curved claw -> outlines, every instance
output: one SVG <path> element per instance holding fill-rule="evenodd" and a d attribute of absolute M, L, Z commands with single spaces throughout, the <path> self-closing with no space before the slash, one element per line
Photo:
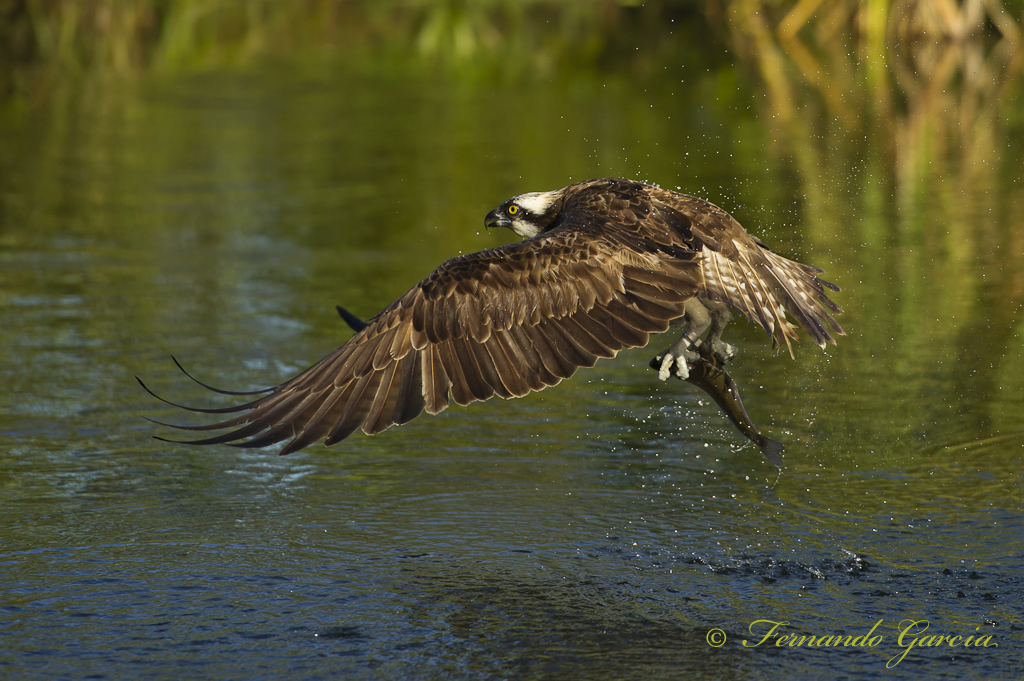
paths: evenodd
<path fill-rule="evenodd" d="M 714 356 L 724 364 L 729 362 L 738 354 L 738 348 L 735 346 L 719 340 L 712 341 L 710 350 Z"/>
<path fill-rule="evenodd" d="M 673 375 L 681 380 L 686 380 L 689 376 L 689 364 L 699 360 L 699 355 L 690 351 L 686 351 L 681 355 L 675 355 L 670 349 L 653 358 L 649 364 L 650 367 L 658 370 L 658 376 L 660 380 L 665 381 Z M 686 356 L 691 354 L 691 358 Z"/>

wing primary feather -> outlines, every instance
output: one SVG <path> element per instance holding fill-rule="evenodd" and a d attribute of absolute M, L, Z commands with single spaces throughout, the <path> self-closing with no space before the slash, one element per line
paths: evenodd
<path fill-rule="evenodd" d="M 648 342 L 649 338 L 648 334 L 632 327 L 616 317 L 606 307 L 592 309 L 588 316 L 608 330 L 608 331 L 622 347 L 642 347 Z"/>
<path fill-rule="evenodd" d="M 460 362 L 454 358 L 450 340 L 434 345 L 435 349 L 450 383 L 451 398 L 458 404 L 464 406 L 475 400 L 469 386 Z"/>
<path fill-rule="evenodd" d="M 396 334 L 401 332 L 402 326 L 397 329 L 391 330 L 384 333 L 378 343 L 371 362 L 372 371 L 380 371 L 390 364 L 394 363 L 394 357 L 391 353 L 392 346 L 396 341 Z"/>
<path fill-rule="evenodd" d="M 511 328 L 512 333 L 524 336 L 526 340 L 519 344 L 523 347 L 530 347 L 536 355 L 536 367 L 543 372 L 541 380 L 548 387 L 555 385 L 565 377 L 561 366 L 560 359 L 551 347 L 549 342 L 540 331 L 537 325 L 525 325 Z"/>
<path fill-rule="evenodd" d="M 545 370 L 539 356 L 527 334 L 518 325 L 501 332 L 496 336 L 509 357 L 515 371 L 531 390 L 538 391 L 549 385 L 554 385 L 557 381 L 554 376 L 549 376 L 549 381 L 545 381 L 542 375 Z"/>
<path fill-rule="evenodd" d="M 245 425 L 237 429 L 211 437 L 197 440 L 172 440 L 161 438 L 156 438 L 163 441 L 181 444 L 195 444 L 199 445 L 214 444 L 228 444 L 251 435 L 256 435 L 269 427 L 273 429 L 283 424 L 291 426 L 294 414 L 307 407 L 316 395 L 309 394 L 304 397 L 289 415 L 275 425 L 271 418 L 276 412 L 269 412 L 250 421 L 242 421 Z M 184 430 L 208 430 L 232 427 L 225 422 L 203 426 L 171 426 Z M 287 406 L 291 403 L 284 403 L 276 407 L 282 408 Z M 266 444 L 272 444 L 279 441 L 284 437 Z"/>
<path fill-rule="evenodd" d="M 294 422 L 286 422 L 277 425 L 258 436 L 243 442 L 237 442 L 225 443 L 230 446 L 239 448 L 250 449 L 260 448 L 276 444 L 290 437 L 294 436 L 295 432 Z M 278 454 L 284 455 L 290 453 L 286 446 Z"/>
<path fill-rule="evenodd" d="M 384 372 L 378 371 L 366 375 L 360 378 L 352 390 L 351 394 L 345 402 L 344 412 L 337 421 L 329 426 L 325 434 L 327 444 L 334 444 L 346 438 L 363 425 L 368 412 L 372 406 Z"/>
<path fill-rule="evenodd" d="M 546 365 L 559 379 L 566 379 L 572 376 L 578 367 L 585 365 L 585 361 L 572 344 L 567 341 L 556 324 L 549 320 L 545 320 L 540 324 L 531 328 L 534 340 L 542 340 L 547 346 L 549 364 Z"/>
<path fill-rule="evenodd" d="M 526 387 L 520 374 L 513 366 L 513 361 L 496 332 L 484 344 L 484 349 L 488 353 L 502 387 L 502 397 L 520 397 L 528 393 L 530 389 Z"/>
<path fill-rule="evenodd" d="M 227 421 L 206 425 L 178 424 L 165 422 L 144 416 L 140 417 L 154 424 L 179 430 L 193 432 L 199 431 L 220 430 L 238 425 L 249 423 L 249 415 L 246 414 Z"/>
<path fill-rule="evenodd" d="M 451 344 L 454 361 L 460 364 L 463 375 L 467 382 L 469 389 L 475 400 L 483 401 L 490 398 L 495 392 L 486 379 L 484 368 L 480 366 L 478 357 L 473 346 L 473 342 L 463 337 L 452 339 Z"/>
<path fill-rule="evenodd" d="M 205 425 L 163 424 L 180 430 L 193 431 L 205 431 L 220 430 L 242 426 L 238 431 L 232 431 L 223 435 L 236 435 L 233 439 L 254 435 L 264 429 L 281 422 L 293 420 L 319 393 L 307 391 L 282 393 L 265 398 L 265 404 L 258 405 L 253 411 L 228 420 Z"/>
<path fill-rule="evenodd" d="M 192 407 L 172 402 L 158 395 L 147 387 L 144 382 L 137 376 L 134 377 L 146 392 L 160 401 L 172 406 L 192 412 L 197 413 L 219 414 L 234 413 L 252 408 L 261 402 L 263 398 L 245 404 L 221 408 L 202 408 Z"/>
<path fill-rule="evenodd" d="M 622 343 L 614 336 L 606 325 L 600 323 L 592 316 L 590 312 L 580 312 L 571 316 L 572 320 L 578 325 L 598 343 L 610 353 L 609 357 L 616 355 L 622 348 Z"/>
<path fill-rule="evenodd" d="M 243 396 L 263 394 L 273 391 L 273 387 L 250 391 L 229 391 L 216 388 L 200 381 L 185 370 L 176 358 L 172 354 L 171 359 L 182 373 L 191 380 L 204 388 L 216 393 L 220 394 L 236 396 Z"/>
<path fill-rule="evenodd" d="M 506 399 L 510 398 L 512 394 L 505 386 L 485 342 L 478 342 L 468 337 L 464 342 L 466 347 L 474 356 L 483 381 L 492 393 Z"/>
<path fill-rule="evenodd" d="M 297 449 L 320 438 L 325 438 L 325 446 L 329 446 L 343 439 L 352 433 L 358 426 L 358 422 L 345 434 L 332 440 L 331 435 L 339 430 L 352 401 L 353 397 L 360 385 L 364 385 L 372 374 L 367 374 L 362 377 L 354 379 L 340 388 L 336 388 L 329 409 L 314 417 L 316 424 L 296 434 L 296 439 L 288 445 Z"/>
<path fill-rule="evenodd" d="M 400 389 L 396 385 L 396 379 L 400 381 L 399 362 L 395 361 L 383 369 L 381 379 L 372 403 L 363 421 L 363 431 L 370 435 L 379 433 L 394 423 L 393 418 L 396 402 L 399 396 Z"/>
<path fill-rule="evenodd" d="M 313 414 L 301 419 L 301 423 L 296 424 L 295 438 L 281 453 L 286 454 L 299 449 L 327 436 L 338 421 L 347 410 L 351 397 L 357 386 L 374 374 L 370 373 L 358 378 L 351 379 L 342 386 L 335 386 L 325 389 L 331 391 L 321 401 L 317 409 Z"/>
<path fill-rule="evenodd" d="M 422 364 L 422 387 L 424 402 L 424 409 L 430 414 L 437 414 L 447 408 L 449 403 L 449 394 L 452 382 L 443 365 L 437 345 L 429 345 L 420 353 L 423 357 Z"/>
<path fill-rule="evenodd" d="M 593 324 L 587 325 L 588 317 L 584 314 L 574 314 L 560 320 L 568 336 L 589 353 L 599 358 L 612 358 L 618 353 L 617 342 L 610 345 L 592 331 Z"/>
<path fill-rule="evenodd" d="M 424 411 L 426 404 L 423 392 L 422 375 L 422 353 L 416 352 L 402 359 L 402 378 L 400 398 L 396 407 L 394 423 L 400 425 L 410 421 Z"/>
<path fill-rule="evenodd" d="M 607 357 L 607 351 L 589 335 L 570 315 L 548 324 L 555 333 L 559 334 L 566 344 L 574 350 L 577 357 L 572 358 L 573 363 L 578 366 L 589 367 L 593 366 L 599 358 Z"/>

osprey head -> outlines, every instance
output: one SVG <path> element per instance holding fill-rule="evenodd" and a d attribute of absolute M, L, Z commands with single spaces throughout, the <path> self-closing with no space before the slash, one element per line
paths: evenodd
<path fill-rule="evenodd" d="M 521 237 L 531 238 L 555 225 L 561 206 L 560 198 L 563 190 L 545 192 L 534 192 L 518 195 L 504 202 L 497 208 L 488 213 L 485 219 L 485 228 L 495 227 L 493 226 L 509 228 Z"/>

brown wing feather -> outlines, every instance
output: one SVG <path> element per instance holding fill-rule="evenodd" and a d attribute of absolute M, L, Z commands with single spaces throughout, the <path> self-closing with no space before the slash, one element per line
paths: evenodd
<path fill-rule="evenodd" d="M 494 396 L 517 397 L 550 386 L 604 357 L 614 357 L 621 348 L 645 345 L 650 332 L 665 331 L 670 321 L 682 315 L 683 303 L 697 292 L 701 282 L 695 253 L 678 248 L 670 253 L 655 252 L 657 244 L 632 243 L 630 239 L 597 239 L 569 224 L 547 236 L 449 260 L 395 302 L 338 350 L 250 405 L 248 413 L 215 424 L 179 427 L 206 430 L 236 428 L 228 433 L 192 442 L 263 446 L 293 438 L 280 453 L 289 453 L 324 438 L 330 445 L 361 429 L 369 435 L 409 420 L 423 411 L 438 413 L 453 400 L 462 405 Z"/>

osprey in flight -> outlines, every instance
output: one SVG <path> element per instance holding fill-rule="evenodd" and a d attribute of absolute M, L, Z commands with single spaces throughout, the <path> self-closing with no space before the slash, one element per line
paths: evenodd
<path fill-rule="evenodd" d="M 652 361 L 661 378 L 689 378 L 689 367 L 700 361 L 699 349 L 724 363 L 733 357 L 736 349 L 720 340 L 732 309 L 761 324 L 777 345 L 798 338 L 786 310 L 820 347 L 844 332 L 830 313 L 841 313 L 822 288 L 840 289 L 816 276 L 822 270 L 781 257 L 748 233 L 727 212 L 703 200 L 634 181 L 613 178 L 583 181 L 555 191 L 520 194 L 488 213 L 484 225 L 511 228 L 523 241 L 450 259 L 372 319 L 344 345 L 296 377 L 265 391 L 225 394 L 262 396 L 237 406 L 219 409 L 184 408 L 203 413 L 237 415 L 209 425 L 173 425 L 187 431 L 233 430 L 189 443 L 263 447 L 292 438 L 279 453 L 288 454 L 321 440 L 331 446 L 360 429 L 371 435 L 415 418 L 424 410 L 435 415 L 453 400 L 461 406 L 494 396 L 517 397 L 555 385 L 601 358 L 613 358 L 622 348 L 646 346 L 651 333 L 665 332 L 677 318 L 689 323 L 681 338 Z"/>

